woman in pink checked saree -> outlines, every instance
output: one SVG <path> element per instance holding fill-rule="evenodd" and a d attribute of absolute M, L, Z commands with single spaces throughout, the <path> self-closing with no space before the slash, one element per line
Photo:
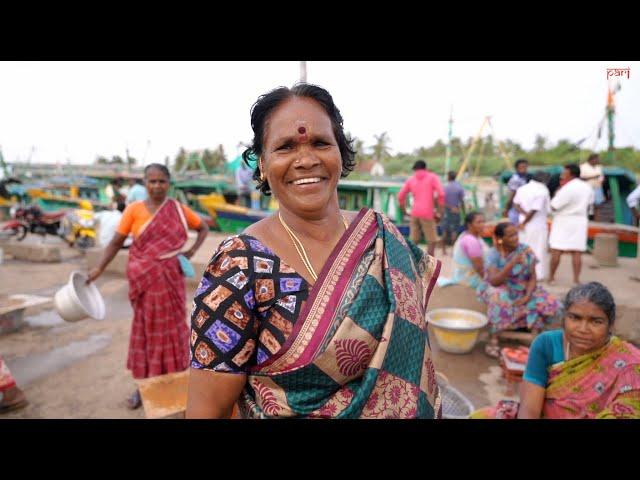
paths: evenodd
<path fill-rule="evenodd" d="M 362 209 L 337 246 L 312 288 L 287 265 L 257 239 L 244 233 L 223 242 L 210 263 L 195 296 L 192 318 L 192 368 L 244 375 L 246 382 L 239 399 L 240 413 L 246 418 L 308 417 L 313 418 L 441 418 L 440 398 L 428 341 L 425 311 L 428 299 L 440 269 L 440 262 L 406 241 L 390 221 L 372 210 Z M 263 288 L 268 282 L 277 286 L 273 289 Z"/>
<path fill-rule="evenodd" d="M 206 238 L 208 227 L 192 210 L 167 196 L 170 177 L 167 169 L 163 165 L 151 164 L 145 168 L 145 181 L 149 195 L 149 199 L 132 203 L 125 209 L 119 226 L 97 267 L 89 273 L 89 281 L 95 280 L 115 256 L 130 233 L 134 234 L 134 241 L 129 250 L 127 273 L 129 284 L 129 297 L 134 313 L 126 368 L 131 370 L 134 379 L 141 379 L 184 370 L 188 368 L 189 358 L 185 279 L 177 255 L 181 253 L 187 241 L 187 232 L 189 228 L 198 230 L 198 238 L 192 247 L 183 254 L 190 258 Z M 128 408 L 137 408 L 142 404 L 138 390 L 128 400 Z"/>

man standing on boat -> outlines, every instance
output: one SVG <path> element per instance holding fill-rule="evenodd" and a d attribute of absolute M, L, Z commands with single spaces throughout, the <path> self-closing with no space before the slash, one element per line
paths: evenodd
<path fill-rule="evenodd" d="M 236 187 L 240 205 L 251 209 L 251 189 L 253 186 L 253 170 L 248 167 L 245 162 L 241 161 L 239 167 L 236 169 L 235 174 Z"/>
<path fill-rule="evenodd" d="M 553 283 L 562 253 L 572 253 L 573 279 L 575 284 L 580 284 L 579 279 L 581 267 L 581 255 L 587 248 L 588 220 L 588 211 L 594 200 L 594 193 L 592 188 L 585 182 L 580 179 L 580 168 L 575 164 L 566 164 L 561 176 L 566 182 L 562 188 L 558 189 L 550 204 L 554 216 L 549 239 L 551 251 L 551 258 L 549 284 Z"/>
<path fill-rule="evenodd" d="M 428 255 L 434 256 L 435 246 L 439 239 L 436 228 L 437 223 L 443 215 L 444 199 L 444 191 L 440 180 L 436 174 L 427 170 L 427 164 L 422 160 L 417 160 L 413 166 L 414 174 L 404 184 L 398 195 L 398 200 L 402 213 L 406 214 L 405 203 L 407 194 L 411 193 L 413 197 L 413 204 L 410 214 L 410 238 L 417 246 L 423 235 L 427 242 Z M 438 212 L 434 212 L 434 194 L 437 194 Z"/>
<path fill-rule="evenodd" d="M 520 242 L 525 244 L 531 248 L 535 254 L 537 261 L 535 268 L 537 280 L 541 281 L 546 277 L 548 262 L 547 254 L 548 244 L 548 233 L 547 218 L 550 212 L 550 195 L 547 186 L 549 174 L 541 170 L 536 172 L 528 183 L 518 189 L 513 200 L 514 207 L 519 210 L 520 214 L 519 220 Z"/>
<path fill-rule="evenodd" d="M 516 171 L 510 178 L 507 185 L 509 190 L 508 198 L 506 202 L 503 217 L 508 217 L 510 223 L 517 226 L 519 221 L 519 212 L 513 206 L 513 200 L 517 190 L 529 181 L 529 177 L 527 172 L 528 168 L 528 160 L 524 159 L 518 159 L 515 163 L 515 169 Z"/>
<path fill-rule="evenodd" d="M 605 198 L 603 188 L 603 183 L 605 179 L 602 168 L 600 164 L 600 159 L 598 154 L 591 154 L 586 161 L 580 165 L 580 178 L 590 185 L 594 192 L 594 220 L 598 221 L 598 207 L 605 202 Z"/>

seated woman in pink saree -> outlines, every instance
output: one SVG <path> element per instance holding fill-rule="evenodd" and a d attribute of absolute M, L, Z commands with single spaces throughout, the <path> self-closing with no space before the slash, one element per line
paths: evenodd
<path fill-rule="evenodd" d="M 273 191 L 279 202 L 280 211 L 221 243 L 205 272 L 194 299 L 191 341 L 192 357 L 186 418 L 228 418 L 236 402 L 242 418 L 441 418 L 441 402 L 429 345 L 425 316 L 426 304 L 439 272 L 440 263 L 403 238 L 395 226 L 384 216 L 366 208 L 357 213 L 339 210 L 337 187 L 338 179 L 353 167 L 354 153 L 342 130 L 342 119 L 328 92 L 316 86 L 298 83 L 292 90 L 282 87 L 260 98 L 252 110 L 253 146 L 244 154 L 246 161 L 251 153 L 260 159 L 254 177 L 265 194 Z"/>
<path fill-rule="evenodd" d="M 640 349 L 610 334 L 615 320 L 615 303 L 608 289 L 598 282 L 575 286 L 566 296 L 563 329 L 544 332 L 535 339 L 531 347 L 520 393 L 520 403 L 513 401 L 502 401 L 495 407 L 481 409 L 472 414 L 470 418 L 517 418 L 583 419 L 640 418 Z"/>
<path fill-rule="evenodd" d="M 145 167 L 145 181 L 149 195 L 146 200 L 134 202 L 125 209 L 118 229 L 98 264 L 89 274 L 89 281 L 95 280 L 104 270 L 120 249 L 130 232 L 134 235 L 134 241 L 129 251 L 127 274 L 129 282 L 129 298 L 134 311 L 127 362 L 127 368 L 131 370 L 134 379 L 141 379 L 188 369 L 189 357 L 185 282 L 178 255 L 190 258 L 200 246 L 208 234 L 208 227 L 192 210 L 167 196 L 170 177 L 165 165 L 152 164 Z M 187 229 L 198 230 L 198 238 L 189 250 L 182 252 L 188 238 Z M 129 398 L 127 403 L 129 408 L 138 408 L 142 403 L 137 389 Z"/>

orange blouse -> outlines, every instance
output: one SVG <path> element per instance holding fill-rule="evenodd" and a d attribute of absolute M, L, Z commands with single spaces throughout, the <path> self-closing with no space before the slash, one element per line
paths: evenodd
<path fill-rule="evenodd" d="M 126 236 L 132 233 L 136 239 L 141 228 L 152 216 L 143 201 L 136 201 L 127 206 L 124 211 L 118 227 L 116 231 L 121 234 Z M 188 227 L 194 230 L 200 227 L 202 220 L 195 212 L 185 205 L 181 204 Z"/>

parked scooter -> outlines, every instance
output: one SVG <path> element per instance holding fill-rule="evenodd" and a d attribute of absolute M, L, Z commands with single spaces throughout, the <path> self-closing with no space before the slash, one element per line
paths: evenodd
<path fill-rule="evenodd" d="M 67 241 L 70 246 L 76 246 L 81 249 L 85 249 L 95 246 L 97 234 L 96 229 L 96 223 L 91 204 L 87 202 L 80 202 L 81 208 L 70 211 L 66 214 L 62 220 L 61 231 L 61 236 Z"/>
<path fill-rule="evenodd" d="M 26 237 L 27 233 L 31 233 L 40 235 L 44 238 L 47 234 L 57 236 L 59 235 L 61 220 L 65 215 L 67 211 L 47 212 L 43 212 L 41 208 L 35 205 L 15 205 L 10 209 L 11 219 L 2 226 L 3 232 L 8 232 L 9 236 L 14 237 L 20 242 Z"/>

